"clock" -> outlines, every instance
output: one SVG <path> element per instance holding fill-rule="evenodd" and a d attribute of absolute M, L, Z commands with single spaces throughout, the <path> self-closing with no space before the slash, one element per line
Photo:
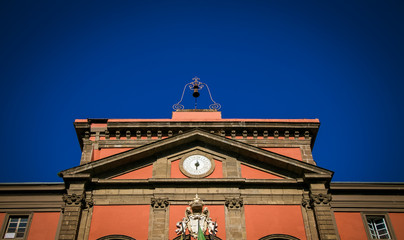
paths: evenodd
<path fill-rule="evenodd" d="M 181 171 L 186 175 L 190 177 L 203 177 L 207 176 L 212 173 L 214 168 L 214 164 L 213 161 L 205 156 L 201 155 L 191 155 L 182 160 L 181 162 L 182 162 L 180 166 Z"/>

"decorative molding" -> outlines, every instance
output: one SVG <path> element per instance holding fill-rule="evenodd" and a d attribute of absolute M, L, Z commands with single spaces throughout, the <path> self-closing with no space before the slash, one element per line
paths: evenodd
<path fill-rule="evenodd" d="M 105 236 L 97 239 L 98 240 L 136 240 L 133 238 L 128 236 L 122 235 L 107 235 L 109 236 Z"/>
<path fill-rule="evenodd" d="M 85 131 L 84 137 L 85 139 L 89 139 L 90 137 L 90 132 L 89 131 Z"/>
<path fill-rule="evenodd" d="M 328 194 L 321 193 L 317 194 L 310 194 L 310 198 L 312 202 L 312 203 L 317 204 L 329 204 L 330 201 L 331 203 L 332 198 L 331 194 Z"/>
<path fill-rule="evenodd" d="M 269 235 L 261 238 L 258 240 L 282 240 L 280 239 L 285 240 L 300 240 L 297 238 L 289 235 L 281 234 L 271 234 L 273 235 Z"/>
<path fill-rule="evenodd" d="M 311 209 L 311 199 L 308 199 L 303 197 L 302 200 L 302 206 L 306 209 Z"/>
<path fill-rule="evenodd" d="M 220 133 L 221 136 L 225 137 L 226 135 L 226 134 L 225 130 L 221 130 Z"/>
<path fill-rule="evenodd" d="M 80 195 L 74 193 L 72 194 L 64 194 L 62 198 L 64 202 L 68 205 L 74 205 L 72 204 L 79 205 L 84 200 L 85 196 L 84 194 L 80 194 Z"/>
<path fill-rule="evenodd" d="M 281 136 L 278 130 L 266 130 L 260 129 L 249 132 L 248 128 L 235 129 L 229 130 L 221 128 L 207 128 L 203 129 L 213 134 L 216 134 L 225 137 L 236 138 L 238 133 L 240 133 L 242 139 L 255 139 L 267 140 L 272 139 L 277 139 L 280 137 L 284 136 L 284 139 L 288 140 L 304 140 L 299 138 L 302 136 L 307 140 L 310 139 L 310 131 L 305 131 L 302 135 L 302 129 L 296 130 L 290 129 L 283 132 Z M 111 139 L 111 130 L 106 130 L 103 132 L 99 132 L 97 133 L 106 138 L 101 140 L 109 140 L 114 141 L 119 140 L 123 141 L 128 140 L 149 140 L 160 139 L 183 133 L 190 129 L 182 129 L 178 130 L 159 128 L 154 128 L 146 129 L 142 132 L 141 130 L 136 130 L 136 128 L 120 128 L 114 130 L 115 134 L 115 139 Z M 88 131 L 86 131 L 83 137 L 84 137 L 83 141 L 90 140 L 90 136 L 96 136 L 96 134 L 92 134 Z M 136 136 L 136 138 L 132 139 L 132 136 Z M 173 133 L 177 131 L 176 134 Z"/>
<path fill-rule="evenodd" d="M 86 198 L 84 204 L 84 206 L 83 207 L 87 209 L 92 208 L 94 205 L 93 197 L 91 195 L 90 198 Z"/>
<path fill-rule="evenodd" d="M 274 132 L 274 137 L 275 139 L 279 138 L 279 132 L 280 131 L 276 130 Z"/>
<path fill-rule="evenodd" d="M 241 198 L 226 198 L 225 201 L 225 206 L 229 209 L 240 209 L 243 205 L 243 199 Z"/>
<path fill-rule="evenodd" d="M 166 209 L 169 205 L 169 203 L 168 198 L 153 198 L 155 197 L 151 198 L 151 206 L 155 209 Z"/>
<path fill-rule="evenodd" d="M 116 131 L 116 139 L 119 140 L 120 138 L 120 131 Z"/>

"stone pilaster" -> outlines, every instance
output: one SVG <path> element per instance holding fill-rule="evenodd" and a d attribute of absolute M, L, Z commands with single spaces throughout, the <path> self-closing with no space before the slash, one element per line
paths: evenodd
<path fill-rule="evenodd" d="M 304 221 L 307 239 L 313 240 L 317 240 L 319 239 L 317 229 L 316 222 L 313 210 L 311 201 L 308 193 L 304 193 L 302 197 L 302 213 Z"/>
<path fill-rule="evenodd" d="M 155 197 L 151 198 L 151 214 L 149 222 L 149 240 L 155 240 L 168 239 L 168 210 L 169 202 L 167 198 L 153 198 Z"/>
<path fill-rule="evenodd" d="M 237 178 L 241 177 L 241 169 L 240 164 L 236 159 L 232 157 L 228 157 L 224 162 L 223 160 L 223 177 L 226 178 Z"/>
<path fill-rule="evenodd" d="M 83 138 L 83 147 L 81 159 L 80 163 L 81 165 L 87 163 L 91 162 L 92 155 L 93 153 L 93 149 L 92 142 L 87 138 Z"/>
<path fill-rule="evenodd" d="M 83 193 L 68 193 L 63 195 L 63 200 L 65 204 L 63 212 L 62 221 L 58 239 L 62 240 L 76 240 L 81 216 L 81 212 L 83 204 L 85 198 L 85 194 Z"/>
<path fill-rule="evenodd" d="M 314 211 L 319 237 L 321 240 L 332 239 L 338 239 L 337 231 L 333 222 L 333 214 L 331 210 L 330 204 L 329 204 L 333 197 L 325 191 L 321 192 L 314 192 L 310 194 L 310 201 Z"/>
<path fill-rule="evenodd" d="M 304 145 L 300 147 L 301 149 L 302 156 L 302 160 L 307 163 L 309 163 L 315 165 L 316 165 L 316 162 L 313 160 L 312 153 L 310 145 Z"/>
<path fill-rule="evenodd" d="M 93 206 L 94 204 L 91 191 L 87 191 L 89 192 L 86 192 L 86 197 L 84 202 L 83 203 L 83 207 L 81 217 L 81 223 L 79 228 L 77 240 L 84 240 L 88 239 L 91 223 L 93 210 Z"/>
<path fill-rule="evenodd" d="M 171 173 L 170 172 L 171 170 L 169 161 L 165 158 L 158 158 L 153 164 L 153 178 L 169 178 Z"/>
<path fill-rule="evenodd" d="M 245 220 L 244 214 L 243 199 L 239 197 L 237 198 L 227 198 L 225 199 L 225 203 L 226 209 L 225 207 L 226 221 L 226 235 L 227 239 L 238 240 L 242 240 L 246 239 Z"/>

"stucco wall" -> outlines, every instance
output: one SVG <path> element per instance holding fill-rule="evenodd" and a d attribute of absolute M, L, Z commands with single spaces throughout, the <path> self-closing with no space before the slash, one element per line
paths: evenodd
<path fill-rule="evenodd" d="M 334 214 L 338 230 L 341 240 L 367 240 L 367 237 L 362 217 L 360 213 L 358 212 L 335 212 Z"/>
<path fill-rule="evenodd" d="M 58 225 L 60 216 L 60 212 L 35 212 L 33 215 L 31 223 L 28 234 L 28 240 L 39 240 L 37 239 L 46 240 L 54 240 L 56 235 Z"/>
<path fill-rule="evenodd" d="M 148 239 L 148 227 L 149 219 L 150 205 L 117 205 L 115 206 L 94 206 L 91 225 L 89 239 L 91 240 L 95 240 L 101 237 L 113 234 L 117 234 L 129 236 L 136 239 Z"/>
<path fill-rule="evenodd" d="M 245 205 L 245 215 L 247 239 L 258 239 L 265 236 L 272 234 L 285 234 L 293 236 L 298 238 L 302 240 L 306 240 L 306 234 L 301 210 L 301 206 L 297 205 Z"/>

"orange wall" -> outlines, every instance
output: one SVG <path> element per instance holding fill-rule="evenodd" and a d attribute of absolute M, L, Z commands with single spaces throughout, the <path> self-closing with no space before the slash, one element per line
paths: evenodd
<path fill-rule="evenodd" d="M 404 213 L 389 213 L 389 217 L 391 221 L 394 231 L 396 238 L 400 240 L 404 240 Z"/>
<path fill-rule="evenodd" d="M 115 206 L 94 206 L 91 225 L 89 239 L 91 240 L 95 240 L 106 235 L 117 234 L 129 236 L 136 239 L 148 239 L 148 229 L 150 205 L 117 205 Z"/>
<path fill-rule="evenodd" d="M 212 220 L 217 222 L 218 226 L 218 230 L 217 235 L 220 238 L 224 240 L 226 239 L 225 222 L 225 210 L 223 205 L 206 205 L 204 206 L 208 208 L 210 212 L 210 216 Z M 185 209 L 190 206 L 186 205 L 170 205 L 169 228 L 169 239 L 174 239 L 177 235 L 175 232 L 176 228 L 177 230 L 176 223 L 182 220 L 185 216 Z"/>
<path fill-rule="evenodd" d="M 152 178 L 153 165 L 149 165 L 149 166 L 144 167 L 127 173 L 113 178 L 114 179 L 145 179 Z"/>
<path fill-rule="evenodd" d="M 171 178 L 189 178 L 183 174 L 180 170 L 179 166 L 180 160 L 176 160 L 171 162 Z M 215 168 L 213 172 L 208 176 L 205 178 L 223 178 L 223 175 L 222 162 L 217 160 L 214 160 L 215 164 Z"/>
<path fill-rule="evenodd" d="M 183 174 L 180 170 L 179 166 L 180 160 L 176 160 L 171 162 L 171 178 L 189 178 Z"/>
<path fill-rule="evenodd" d="M 217 160 L 214 160 L 215 164 L 215 168 L 213 172 L 208 176 L 205 178 L 223 178 L 222 162 Z"/>
<path fill-rule="evenodd" d="M 0 213 L 0 228 L 1 228 L 5 219 L 5 215 L 7 214 L 4 213 Z M 0 237 L 2 237 L 1 235 Z"/>
<path fill-rule="evenodd" d="M 365 240 L 367 239 L 366 230 L 365 231 L 363 220 L 360 213 L 358 212 L 335 212 L 334 214 L 338 230 L 341 240 Z"/>
<path fill-rule="evenodd" d="M 302 161 L 302 157 L 300 148 L 264 148 L 262 149 L 266 150 L 282 155 L 292 158 Z"/>
<path fill-rule="evenodd" d="M 266 172 L 241 164 L 241 172 L 242 178 L 253 179 L 283 179 L 280 177 Z"/>
<path fill-rule="evenodd" d="M 94 149 L 93 154 L 92 162 L 93 161 L 94 161 L 110 156 L 126 151 L 133 149 L 134 148 L 103 148 L 99 149 Z"/>
<path fill-rule="evenodd" d="M 302 240 L 306 239 L 305 229 L 300 205 L 245 205 L 245 217 L 247 238 L 248 240 L 259 239 L 265 236 L 272 234 L 287 234 L 298 238 Z"/>
<path fill-rule="evenodd" d="M 60 212 L 35 212 L 33 215 L 30 227 L 28 234 L 28 240 L 39 240 L 37 239 L 46 240 L 54 240 L 56 235 L 58 225 L 60 216 Z"/>

